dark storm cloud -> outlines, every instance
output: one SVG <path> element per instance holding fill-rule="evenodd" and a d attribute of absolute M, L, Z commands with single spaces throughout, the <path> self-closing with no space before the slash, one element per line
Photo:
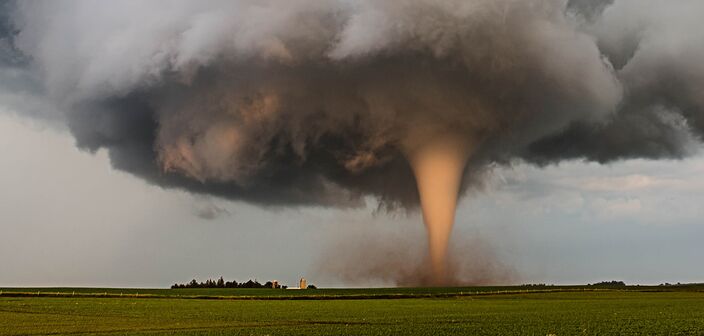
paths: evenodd
<path fill-rule="evenodd" d="M 562 132 L 539 140 L 529 145 L 523 157 L 528 161 L 542 165 L 568 159 L 583 159 L 604 163 L 621 159 L 645 158 L 658 159 L 664 158 L 675 159 L 681 159 L 693 153 L 695 149 L 693 140 L 686 120 L 681 115 L 661 106 L 643 106 L 636 111 L 623 110 L 606 123 L 598 124 L 574 123 Z"/>
<path fill-rule="evenodd" d="M 15 36 L 18 32 L 12 23 L 9 14 L 14 3 L 4 0 L 0 2 L 0 66 L 17 65 L 19 62 L 21 54 L 14 48 L 14 40 Z"/>
<path fill-rule="evenodd" d="M 573 123 L 563 131 L 530 144 L 522 155 L 528 161 L 542 163 L 553 162 L 573 158 L 581 158 L 602 162 L 628 158 L 682 158 L 693 153 L 704 132 L 704 66 L 701 61 L 704 57 L 704 37 L 697 33 L 702 27 L 699 15 L 704 9 L 704 3 L 697 1 L 684 1 L 668 2 L 621 0 L 604 8 L 599 17 L 592 23 L 583 28 L 595 36 L 604 55 L 617 68 L 616 76 L 625 88 L 625 94 L 617 112 L 603 123 Z"/>
<path fill-rule="evenodd" d="M 504 0 L 444 1 L 268 1 L 126 1 L 108 4 L 91 1 L 43 1 L 0 4 L 11 7 L 11 21 L 0 25 L 0 35 L 11 36 L 5 56 L 15 53 L 30 61 L 23 68 L 35 75 L 42 89 L 33 90 L 62 110 L 79 147 L 91 151 L 106 149 L 115 168 L 132 173 L 156 185 L 268 205 L 360 206 L 365 196 L 376 197 L 382 207 L 413 207 L 418 199 L 414 178 L 405 159 L 406 152 L 431 137 L 446 133 L 461 134 L 472 151 L 465 186 L 478 181 L 492 163 L 522 159 L 542 165 L 576 157 L 603 162 L 634 157 L 666 158 L 687 156 L 693 141 L 704 129 L 702 102 L 704 42 L 697 32 L 702 5 L 695 1 L 661 2 L 615 1 Z"/>

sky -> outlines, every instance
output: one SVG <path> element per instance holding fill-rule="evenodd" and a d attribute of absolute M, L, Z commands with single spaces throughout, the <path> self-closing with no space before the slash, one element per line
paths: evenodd
<path fill-rule="evenodd" d="M 420 214 L 376 212 L 372 202 L 365 208 L 347 210 L 319 207 L 274 208 L 193 195 L 186 192 L 163 189 L 112 168 L 104 150 L 92 154 L 75 148 L 73 138 L 59 126 L 23 117 L 4 107 L 0 116 L 0 242 L 0 286 L 82 286 L 165 287 L 173 283 L 219 276 L 240 281 L 253 278 L 263 281 L 276 279 L 292 285 L 300 276 L 322 286 L 378 286 L 391 285 L 377 279 L 346 281 L 320 268 L 321 261 L 342 242 L 362 242 L 371 236 L 392 242 L 403 239 L 422 247 L 425 243 Z M 632 160 L 603 165 L 571 161 L 541 169 L 523 164 L 495 169 L 485 189 L 463 198 L 459 206 L 453 243 L 479 242 L 497 256 L 494 260 L 514 272 L 513 282 L 569 284 L 613 280 L 649 284 L 702 281 L 704 269 L 697 267 L 704 252 L 702 219 L 704 156 L 698 155 L 685 160 L 663 161 Z"/>
<path fill-rule="evenodd" d="M 88 0 L 0 1 L 0 286 L 87 286 L 164 287 L 177 282 L 211 278 L 274 280 L 293 285 L 302 276 L 318 286 L 381 286 L 423 284 L 586 283 L 615 280 L 646 284 L 704 281 L 704 270 L 697 267 L 701 255 L 704 154 L 704 42 L 701 0 L 468 0 L 300 0 L 120 1 L 107 4 Z M 446 264 L 445 249 L 457 194 L 461 194 Z"/>

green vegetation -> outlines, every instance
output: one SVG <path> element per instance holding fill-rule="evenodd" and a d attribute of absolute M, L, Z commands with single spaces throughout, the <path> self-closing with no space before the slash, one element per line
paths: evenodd
<path fill-rule="evenodd" d="M 704 291 L 704 284 L 693 284 L 658 286 L 606 286 L 602 285 L 558 286 L 540 284 L 538 285 L 504 286 L 459 287 L 440 288 L 436 287 L 420 288 L 325 288 L 313 290 L 291 290 L 264 288 L 259 289 L 245 288 L 194 288 L 172 289 L 118 288 L 0 288 L 0 296 L 39 296 L 82 297 L 123 297 L 164 298 L 233 299 L 354 299 L 420 298 L 444 298 L 462 296 L 474 296 L 479 295 L 563 292 L 597 291 L 606 290 L 633 291 Z"/>
<path fill-rule="evenodd" d="M 623 289 L 589 289 L 583 286 L 562 287 L 554 286 L 441 288 L 277 290 L 267 289 L 53 289 L 0 289 L 0 335 L 74 334 L 155 335 L 314 335 L 342 334 L 353 335 L 431 335 L 454 334 L 489 335 L 595 335 L 599 334 L 644 335 L 704 334 L 704 293 L 701 285 L 683 286 L 627 287 Z M 205 296 L 212 299 L 183 299 Z M 50 292 L 64 294 L 45 297 Z M 360 296 L 372 298 L 367 300 L 354 299 Z M 113 297 L 95 297 L 107 293 Z M 405 299 L 389 299 L 400 296 Z"/>
<path fill-rule="evenodd" d="M 265 288 L 272 289 L 286 289 L 288 286 L 282 286 L 276 283 L 269 281 L 264 284 L 262 284 L 255 280 L 250 280 L 245 282 L 239 283 L 236 281 L 225 281 L 222 275 L 217 281 L 215 280 L 209 279 L 203 282 L 199 282 L 195 279 L 185 284 L 179 284 L 177 283 L 171 286 L 171 289 L 200 288 L 236 288 L 261 289 Z"/>

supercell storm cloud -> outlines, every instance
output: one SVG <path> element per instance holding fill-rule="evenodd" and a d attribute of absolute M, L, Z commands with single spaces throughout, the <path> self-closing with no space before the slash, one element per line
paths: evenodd
<path fill-rule="evenodd" d="M 92 151 L 107 149 L 114 167 L 158 185 L 266 205 L 288 206 L 307 205 L 358 207 L 367 196 L 376 199 L 383 208 L 415 208 L 421 200 L 426 224 L 440 228 L 430 243 L 442 245 L 451 228 L 457 194 L 476 181 L 492 166 L 521 160 L 542 165 L 572 158 L 605 162 L 627 158 L 680 158 L 689 154 L 704 130 L 704 36 L 700 16 L 704 11 L 704 2 L 696 0 L 655 1 L 651 0 L 582 1 L 544 0 L 451 0 L 353 1 L 349 0 L 181 1 L 74 1 L 3 2 L 0 47 L 2 68 L 21 71 L 25 89 L 51 103 L 65 121 L 80 148 Z M 430 257 L 444 259 L 441 251 Z"/>

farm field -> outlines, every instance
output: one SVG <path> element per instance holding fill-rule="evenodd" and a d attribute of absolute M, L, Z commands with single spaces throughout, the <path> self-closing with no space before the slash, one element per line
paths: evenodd
<path fill-rule="evenodd" d="M 450 297 L 468 295 L 482 295 L 505 294 L 509 293 L 558 292 L 615 290 L 624 291 L 675 291 L 704 292 L 704 284 L 684 284 L 686 285 L 652 286 L 596 287 L 583 285 L 567 286 L 555 286 L 551 285 L 543 286 L 485 286 L 463 287 L 438 287 L 416 288 L 403 287 L 389 288 L 328 288 L 311 290 L 255 289 L 205 288 L 168 289 L 158 288 L 67 288 L 63 287 L 47 288 L 0 288 L 0 296 L 17 296 L 23 294 L 27 296 L 72 296 L 122 297 L 127 296 L 150 297 L 185 298 L 222 298 L 280 299 L 299 298 L 304 299 L 375 298 L 409 298 Z"/>
<path fill-rule="evenodd" d="M 124 297 L 76 296 L 43 296 L 42 292 L 60 289 L 0 289 L 0 335 L 89 334 L 114 335 L 431 335 L 467 334 L 478 335 L 600 335 L 609 334 L 632 335 L 704 335 L 704 294 L 699 286 L 664 288 L 652 287 L 629 287 L 625 290 L 604 289 L 594 291 L 576 287 L 559 287 L 565 291 L 519 293 L 526 287 L 505 287 L 366 289 L 344 289 L 281 291 L 292 295 L 272 299 L 270 293 L 277 290 L 218 289 L 162 290 L 134 290 L 151 296 Z M 89 293 L 110 292 L 128 294 L 133 290 L 121 289 L 75 289 L 76 292 Z M 385 295 L 403 293 L 405 298 L 373 297 L 369 299 L 356 299 L 354 295 Z M 74 289 L 64 289 L 73 295 Z M 417 293 L 419 298 L 407 298 Z M 190 298 L 204 296 L 210 299 Z"/>

